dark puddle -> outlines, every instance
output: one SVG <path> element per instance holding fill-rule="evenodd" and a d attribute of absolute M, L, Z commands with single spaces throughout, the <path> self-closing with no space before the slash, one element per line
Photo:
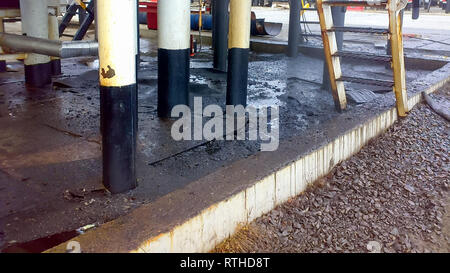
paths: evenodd
<path fill-rule="evenodd" d="M 37 239 L 27 242 L 12 244 L 1 250 L 1 253 L 40 253 L 45 251 L 67 241 L 81 234 L 82 233 L 76 230 L 71 230 L 73 231 L 69 231 L 56 234 L 50 236 Z"/>

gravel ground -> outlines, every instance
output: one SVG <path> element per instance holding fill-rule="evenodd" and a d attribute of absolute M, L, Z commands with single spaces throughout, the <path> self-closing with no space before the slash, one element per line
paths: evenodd
<path fill-rule="evenodd" d="M 304 193 L 256 220 L 219 245 L 213 252 L 392 252 L 450 252 L 449 143 L 450 123 L 436 114 L 426 104 L 419 104 L 408 117 L 394 124 L 385 134 L 371 142 L 352 158 L 340 164 L 326 177 L 318 181 Z M 450 99 L 450 83 L 431 96 L 439 101 Z"/>

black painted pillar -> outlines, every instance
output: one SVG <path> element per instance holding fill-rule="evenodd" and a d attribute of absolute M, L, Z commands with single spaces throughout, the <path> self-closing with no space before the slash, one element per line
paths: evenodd
<path fill-rule="evenodd" d="M 213 48 L 214 52 L 213 65 L 214 69 L 222 72 L 226 72 L 227 70 L 228 33 L 229 23 L 229 14 L 228 12 L 229 0 L 213 0 L 213 8 L 212 12 L 213 22 L 213 31 L 212 29 L 213 37 Z"/>
<path fill-rule="evenodd" d="M 288 39 L 288 50 L 287 55 L 290 57 L 295 57 L 298 55 L 298 51 L 300 32 L 300 11 L 301 5 L 299 0 L 289 0 L 290 6 L 289 28 Z"/>
<path fill-rule="evenodd" d="M 136 41 L 137 24 L 136 1 L 108 0 L 97 0 L 99 53 L 100 103 L 103 165 L 103 183 L 108 190 L 113 193 L 120 193 L 135 188 L 137 184 L 135 167 L 136 155 L 137 127 L 136 129 L 137 112 L 136 53 Z"/>
<path fill-rule="evenodd" d="M 189 101 L 189 68 L 190 46 L 190 0 L 173 0 L 169 1 L 165 1 L 158 1 L 158 116 L 164 118 L 169 118 L 173 107 L 177 105 L 188 105 Z"/>
<path fill-rule="evenodd" d="M 331 7 L 332 14 L 333 20 L 333 25 L 339 27 L 344 26 L 345 22 L 346 7 L 341 7 L 337 6 L 335 7 Z M 322 89 L 327 90 L 331 89 L 328 70 L 326 62 L 324 62 L 323 71 L 323 80 Z M 344 36 L 344 32 L 335 32 L 336 39 L 338 50 L 339 51 L 341 51 L 343 47 Z"/>

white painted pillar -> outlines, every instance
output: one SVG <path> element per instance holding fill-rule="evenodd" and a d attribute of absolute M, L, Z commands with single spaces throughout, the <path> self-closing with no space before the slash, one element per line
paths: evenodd
<path fill-rule="evenodd" d="M 22 33 L 27 36 L 48 39 L 49 28 L 48 27 L 48 9 L 47 0 L 20 0 L 20 7 L 22 23 Z M 50 57 L 43 55 L 31 53 L 26 56 L 28 57 L 24 60 L 25 68 L 25 79 L 27 84 L 34 87 L 41 87 L 47 84 L 51 83 L 51 74 Z"/>
<path fill-rule="evenodd" d="M 113 193 L 125 192 L 137 186 L 136 174 L 135 170 L 137 130 L 137 95 L 136 72 L 137 38 L 136 40 L 137 24 L 136 0 L 97 0 L 97 17 L 99 52 L 100 104 L 103 160 L 103 183 L 107 189 Z"/>
<path fill-rule="evenodd" d="M 160 0 L 158 3 L 158 116 L 166 118 L 170 116 L 173 107 L 177 105 L 188 105 L 189 66 L 190 50 L 190 0 Z"/>

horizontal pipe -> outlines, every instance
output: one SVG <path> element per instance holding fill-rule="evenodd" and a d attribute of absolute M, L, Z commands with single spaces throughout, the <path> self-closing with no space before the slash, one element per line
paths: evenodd
<path fill-rule="evenodd" d="M 29 53 L 33 53 L 62 58 L 69 58 L 83 56 L 98 56 L 98 43 L 94 41 L 73 41 L 69 42 L 65 41 L 57 41 L 45 39 L 5 33 L 0 33 L 0 46 L 17 51 Z"/>

